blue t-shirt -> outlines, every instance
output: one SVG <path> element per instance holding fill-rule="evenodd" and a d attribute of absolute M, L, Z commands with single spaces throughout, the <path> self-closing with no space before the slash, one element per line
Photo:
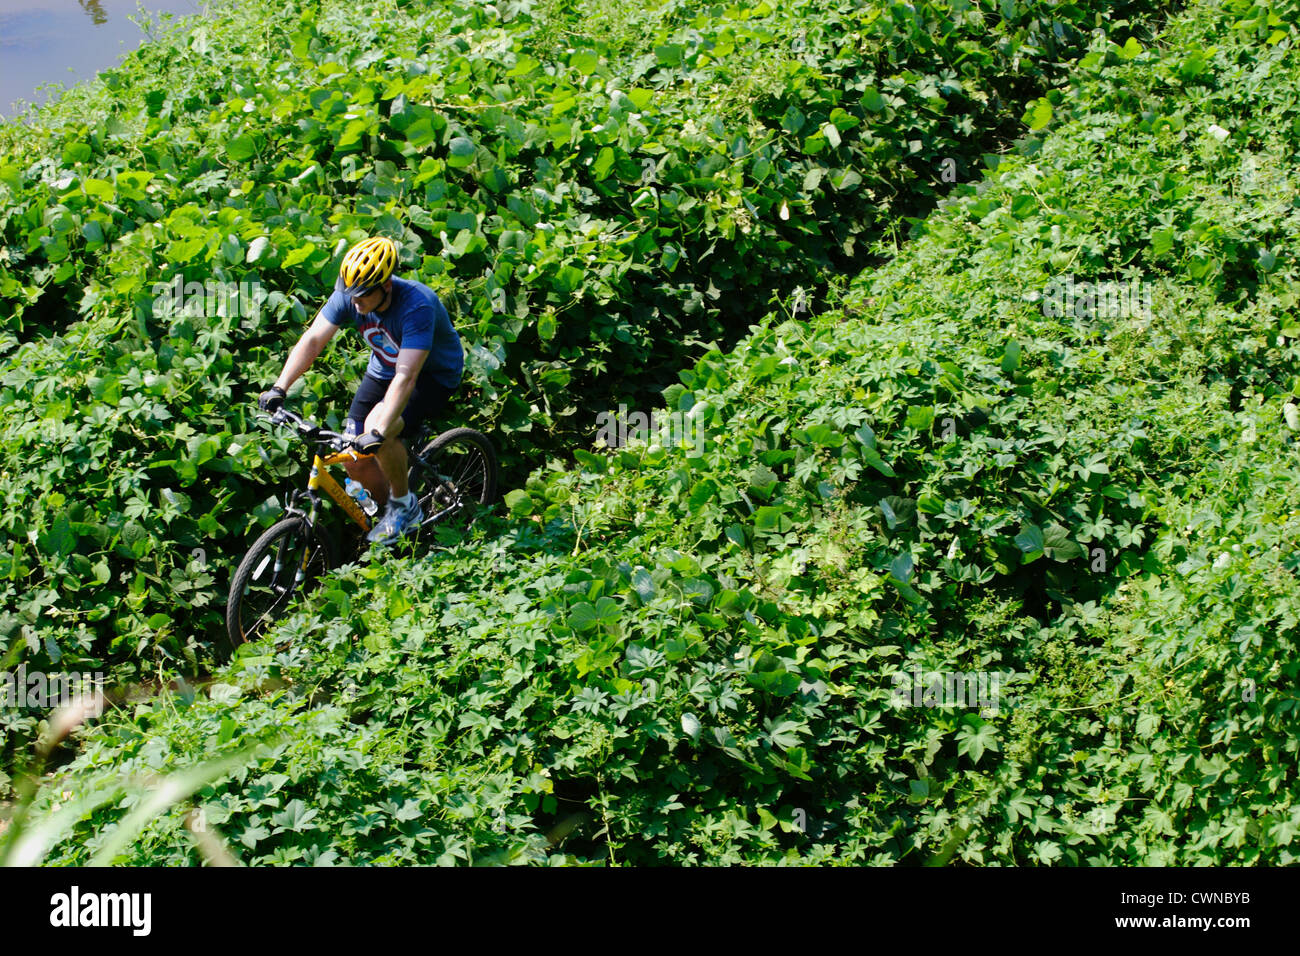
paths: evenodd
<path fill-rule="evenodd" d="M 350 322 L 358 326 L 364 339 L 372 350 L 366 374 L 382 380 L 391 380 L 395 375 L 398 354 L 400 348 L 429 349 L 419 379 L 428 377 L 451 390 L 458 387 L 463 373 L 464 359 L 460 338 L 451 323 L 448 313 L 433 290 L 421 283 L 393 277 L 390 305 L 385 312 L 360 313 L 353 304 L 351 298 L 336 289 L 321 310 L 321 315 L 338 327 Z"/>

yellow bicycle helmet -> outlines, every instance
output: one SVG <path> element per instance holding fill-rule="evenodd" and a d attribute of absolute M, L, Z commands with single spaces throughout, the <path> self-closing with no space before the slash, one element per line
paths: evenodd
<path fill-rule="evenodd" d="M 335 289 L 349 296 L 359 296 L 384 283 L 393 275 L 397 261 L 397 249 L 392 241 L 384 237 L 372 237 L 358 243 L 349 250 L 342 263 Z"/>

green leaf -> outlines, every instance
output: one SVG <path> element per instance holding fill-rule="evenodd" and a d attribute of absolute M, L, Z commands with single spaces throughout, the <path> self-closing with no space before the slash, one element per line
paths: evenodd
<path fill-rule="evenodd" d="M 661 65 L 670 67 L 680 65 L 683 57 L 683 47 L 679 44 L 673 44 L 669 43 L 654 47 L 654 54 L 658 61 Z"/>
<path fill-rule="evenodd" d="M 1022 122 L 1026 123 L 1031 130 L 1039 130 L 1045 128 L 1051 121 L 1053 117 L 1053 110 L 1050 102 L 1045 98 L 1041 97 L 1031 103 L 1022 118 Z"/>
<path fill-rule="evenodd" d="M 300 799 L 294 799 L 287 804 L 283 810 L 273 815 L 270 821 L 273 827 L 272 835 L 287 832 L 300 832 L 316 828 L 311 822 L 321 812 L 316 808 L 309 808 L 305 802 Z"/>
<path fill-rule="evenodd" d="M 566 294 L 574 292 L 580 285 L 584 277 L 582 270 L 572 266 L 564 266 L 555 273 L 554 285 L 557 290 Z"/>
<path fill-rule="evenodd" d="M 654 94 L 651 90 L 637 87 L 624 91 L 637 110 L 645 110 L 654 98 Z"/>
<path fill-rule="evenodd" d="M 88 196 L 103 202 L 111 202 L 115 195 L 113 184 L 101 179 L 89 178 L 82 180 L 82 187 Z"/>
<path fill-rule="evenodd" d="M 111 831 L 87 865 L 97 867 L 111 865 L 117 857 L 143 830 L 150 820 L 175 804 L 189 797 L 192 793 L 254 760 L 259 752 L 270 745 L 259 742 L 225 758 L 210 761 L 188 769 L 171 773 L 158 785 L 148 791 L 128 816 Z"/>
<path fill-rule="evenodd" d="M 592 174 L 594 179 L 598 181 L 607 178 L 615 160 L 615 155 L 614 150 L 607 146 L 601 149 L 592 167 Z"/>
<path fill-rule="evenodd" d="M 1151 236 L 1152 248 L 1153 253 L 1157 258 L 1166 255 L 1172 250 L 1174 243 L 1174 230 L 1170 227 L 1158 229 L 1153 231 Z"/>
<path fill-rule="evenodd" d="M 1019 366 L 1021 355 L 1021 347 L 1018 341 L 1012 340 L 1006 344 L 1001 363 L 1001 369 L 1004 375 L 1011 376 Z"/>
<path fill-rule="evenodd" d="M 421 117 L 410 124 L 405 131 L 406 140 L 418 149 L 424 149 L 437 139 L 438 133 L 429 117 Z"/>
<path fill-rule="evenodd" d="M 596 627 L 599 623 L 599 617 L 594 606 L 586 601 L 573 606 L 570 610 L 568 621 L 569 625 L 579 631 L 589 630 Z"/>
<path fill-rule="evenodd" d="M 1044 538 L 1042 530 L 1037 525 L 1025 525 L 1015 539 L 1015 544 L 1027 555 L 1034 555 L 1043 551 L 1044 545 Z"/>
<path fill-rule="evenodd" d="M 796 673 L 788 670 L 781 658 L 765 650 L 760 654 L 748 676 L 750 682 L 762 689 L 777 696 L 788 696 L 795 693 L 800 683 L 800 676 Z"/>
<path fill-rule="evenodd" d="M 759 531 L 770 531 L 783 532 L 789 530 L 792 524 L 786 513 L 788 506 L 763 506 L 758 508 L 754 515 L 754 528 Z"/>
<path fill-rule="evenodd" d="M 226 147 L 227 156 L 234 162 L 244 162 L 257 155 L 257 142 L 251 135 L 245 134 L 230 140 Z"/>
<path fill-rule="evenodd" d="M 774 723 L 770 718 L 764 721 L 764 725 L 770 739 L 775 746 L 783 750 L 787 750 L 798 745 L 801 738 L 798 733 L 801 724 L 786 720 Z"/>
<path fill-rule="evenodd" d="M 877 503 L 886 521 L 888 527 L 891 531 L 896 528 L 898 524 L 898 518 L 892 506 L 887 499 L 882 499 Z"/>
<path fill-rule="evenodd" d="M 906 426 L 914 428 L 920 431 L 928 431 L 935 419 L 935 410 L 933 406 L 909 406 L 905 422 Z"/>
<path fill-rule="evenodd" d="M 963 723 L 957 734 L 959 755 L 969 755 L 973 763 L 978 764 L 987 750 L 997 752 L 1001 750 L 997 740 L 995 727 L 991 722 L 978 721 L 976 726 L 974 718 L 967 718 L 967 722 Z"/>
<path fill-rule="evenodd" d="M 269 244 L 269 238 L 266 236 L 259 236 L 253 240 L 250 244 L 245 257 L 246 263 L 251 264 L 258 262 L 263 256 Z"/>
<path fill-rule="evenodd" d="M 287 269 L 299 264 L 308 259 L 316 250 L 316 246 L 313 242 L 308 241 L 290 251 L 281 262 L 281 267 Z"/>
<path fill-rule="evenodd" d="M 571 66 L 584 76 L 590 76 L 595 72 L 599 64 L 599 58 L 593 51 L 579 51 L 571 56 L 569 62 Z"/>
<path fill-rule="evenodd" d="M 1284 419 L 1288 428 L 1293 431 L 1300 431 L 1300 408 L 1294 403 L 1288 403 L 1283 406 L 1283 413 Z"/>
<path fill-rule="evenodd" d="M 522 489 L 513 489 L 504 496 L 505 503 L 514 517 L 521 517 L 530 514 L 534 508 L 534 503 L 528 492 Z"/>
<path fill-rule="evenodd" d="M 472 140 L 464 136 L 456 136 L 449 143 L 449 155 L 446 163 L 453 168 L 465 168 L 473 163 L 476 153 L 476 147 Z"/>
<path fill-rule="evenodd" d="M 62 161 L 67 167 L 88 161 L 93 154 L 89 144 L 81 142 L 71 142 L 66 145 L 62 152 Z"/>
<path fill-rule="evenodd" d="M 76 549 L 77 537 L 72 528 L 67 512 L 60 512 L 54 520 L 48 530 L 39 539 L 43 551 L 48 554 L 60 557 L 66 557 Z"/>
<path fill-rule="evenodd" d="M 538 335 L 541 341 L 548 342 L 555 337 L 557 329 L 557 321 L 556 316 L 552 313 L 543 313 L 538 319 L 537 325 Z"/>
<path fill-rule="evenodd" d="M 905 551 L 896 556 L 890 565 L 890 573 L 898 582 L 906 584 L 912 575 L 914 568 L 914 562 L 911 553 Z"/>
<path fill-rule="evenodd" d="M 146 196 L 146 188 L 152 180 L 152 174 L 141 171 L 124 171 L 117 174 L 115 184 L 118 195 L 124 200 L 143 200 Z"/>
<path fill-rule="evenodd" d="M 701 724 L 697 716 L 689 711 L 683 713 L 681 719 L 681 726 L 683 731 L 693 742 L 698 740 L 701 730 Z"/>
<path fill-rule="evenodd" d="M 526 75 L 533 72 L 538 69 L 541 65 L 539 61 L 531 56 L 525 54 L 519 56 L 514 66 L 505 74 L 510 77 L 517 77 Z"/>
<path fill-rule="evenodd" d="M 645 568 L 637 568 L 631 576 L 631 584 L 642 604 L 647 604 L 655 598 L 657 591 L 651 575 Z"/>
<path fill-rule="evenodd" d="M 1063 561 L 1079 557 L 1085 554 L 1084 549 L 1070 537 L 1068 530 L 1059 524 L 1054 523 L 1047 526 L 1041 533 L 1040 549 L 1055 559 Z"/>
<path fill-rule="evenodd" d="M 865 462 L 887 477 L 895 477 L 895 473 L 891 466 L 887 464 L 874 448 L 865 448 L 861 451 Z"/>

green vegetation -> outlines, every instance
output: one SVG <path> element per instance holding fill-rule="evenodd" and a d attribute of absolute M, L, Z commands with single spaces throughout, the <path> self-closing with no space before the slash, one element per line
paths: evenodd
<path fill-rule="evenodd" d="M 775 294 L 824 287 L 833 273 L 865 262 L 869 248 L 948 189 L 944 171 L 972 178 L 983 154 L 1021 132 L 1020 115 L 1083 51 L 1095 22 L 1124 45 L 1132 32 L 1111 2 L 1002 4 L 995 13 L 964 2 L 735 4 L 625 3 L 392 4 L 366 3 L 230 4 L 194 30 L 146 48 L 28 128 L 8 126 L 0 136 L 0 395 L 8 412 L 1 430 L 0 646 L 34 668 L 111 668 L 121 681 L 162 669 L 205 670 L 213 659 L 232 561 L 279 509 L 269 491 L 299 472 L 297 447 L 257 425 L 249 404 L 330 287 L 345 246 L 376 229 L 401 241 L 404 271 L 432 284 L 446 299 L 468 344 L 467 382 L 456 408 L 464 423 L 492 429 L 516 483 L 548 456 L 591 443 L 594 413 L 657 388 L 716 341 L 736 339 Z M 361 352 L 340 347 L 316 366 L 295 399 L 303 412 L 335 426 Z M 169 296 L 208 283 L 256 283 L 267 296 L 259 311 L 204 295 Z M 1034 123 L 1052 113 L 1047 100 L 1035 100 Z"/>
<path fill-rule="evenodd" d="M 1300 144 L 1294 28 L 1264 3 L 1196 3 L 1151 43 L 1093 37 L 1066 90 L 1024 111 L 1039 132 L 977 185 L 961 184 L 889 263 L 863 273 L 809 316 L 783 303 L 734 348 L 708 350 L 662 396 L 704 430 L 703 454 L 643 443 L 551 461 L 506 498 L 510 514 L 432 558 L 349 566 L 281 626 L 273 642 L 248 647 L 205 692 L 162 696 L 85 732 L 78 756 L 39 790 L 31 819 L 49 822 L 50 861 L 196 862 L 179 804 L 148 825 L 125 816 L 142 779 L 183 770 L 204 819 L 245 863 L 410 862 L 1220 864 L 1296 863 L 1297 646 L 1300 497 L 1295 465 L 1300 353 L 1295 294 L 1300 233 L 1293 158 Z M 894 677 L 916 671 L 1005 673 L 996 715 L 961 706 L 897 706 Z M 1063 274 L 1081 284 L 1136 280 L 1149 296 L 1064 310 L 1047 306 Z M 240 769 L 212 784 L 201 770 L 227 758 Z M 66 791 L 86 804 L 51 817 Z"/>

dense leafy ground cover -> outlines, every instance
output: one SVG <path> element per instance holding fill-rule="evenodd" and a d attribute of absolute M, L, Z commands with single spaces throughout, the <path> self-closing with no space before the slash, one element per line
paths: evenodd
<path fill-rule="evenodd" d="M 519 480 L 551 450 L 590 443 L 595 413 L 641 382 L 665 381 L 709 340 L 748 326 L 775 291 L 824 286 L 828 269 L 863 259 L 866 249 L 951 187 L 944 174 L 970 178 L 985 151 L 1019 131 L 1026 104 L 1058 79 L 1099 21 L 1124 45 L 1124 7 L 1102 2 L 1005 4 L 990 10 L 962 2 L 879 5 L 822 0 L 785 4 L 602 3 L 369 3 L 229 4 L 197 29 L 141 50 L 89 92 L 77 91 L 33 125 L 0 130 L 0 396 L 8 413 L 0 427 L 0 652 L 10 666 L 88 670 L 110 665 L 118 681 L 163 669 L 205 670 L 223 633 L 220 614 L 231 569 L 250 537 L 276 514 L 284 482 L 301 480 L 301 446 L 259 429 L 249 406 L 328 289 L 347 243 L 378 229 L 402 242 L 403 267 L 444 294 L 468 345 L 468 376 L 456 414 L 492 431 Z M 335 425 L 362 354 L 344 346 L 321 359 L 294 400 Z M 205 283 L 259 283 L 267 298 L 258 311 L 207 293 L 173 301 L 167 291 Z M 1051 116 L 1045 100 L 1030 111 L 1035 126 Z"/>
<path fill-rule="evenodd" d="M 578 453 L 572 468 L 553 461 L 508 498 L 512 515 L 433 558 L 350 567 L 281 627 L 272 643 L 250 648 L 205 693 L 162 697 L 93 728 L 76 759 L 43 787 L 35 806 L 54 860 L 195 861 L 178 808 L 125 818 L 147 779 L 170 773 L 245 862 L 922 862 L 1110 864 L 1295 863 L 1297 710 L 1300 494 L 1294 471 L 1300 367 L 1294 288 L 1300 232 L 1292 158 L 1300 141 L 1294 28 L 1261 3 L 1197 3 L 1149 47 L 1095 40 L 1043 135 L 936 212 L 894 261 L 857 279 L 834 307 L 810 316 L 770 313 L 736 349 L 706 353 L 663 396 L 704 428 L 704 455 L 657 445 Z M 897 707 L 894 676 L 918 670 L 1005 673 L 997 715 L 957 706 Z M 1043 302 L 1062 273 L 1082 281 L 1137 278 L 1152 304 L 1059 313 Z M 217 783 L 176 773 L 226 758 L 239 768 Z"/>

